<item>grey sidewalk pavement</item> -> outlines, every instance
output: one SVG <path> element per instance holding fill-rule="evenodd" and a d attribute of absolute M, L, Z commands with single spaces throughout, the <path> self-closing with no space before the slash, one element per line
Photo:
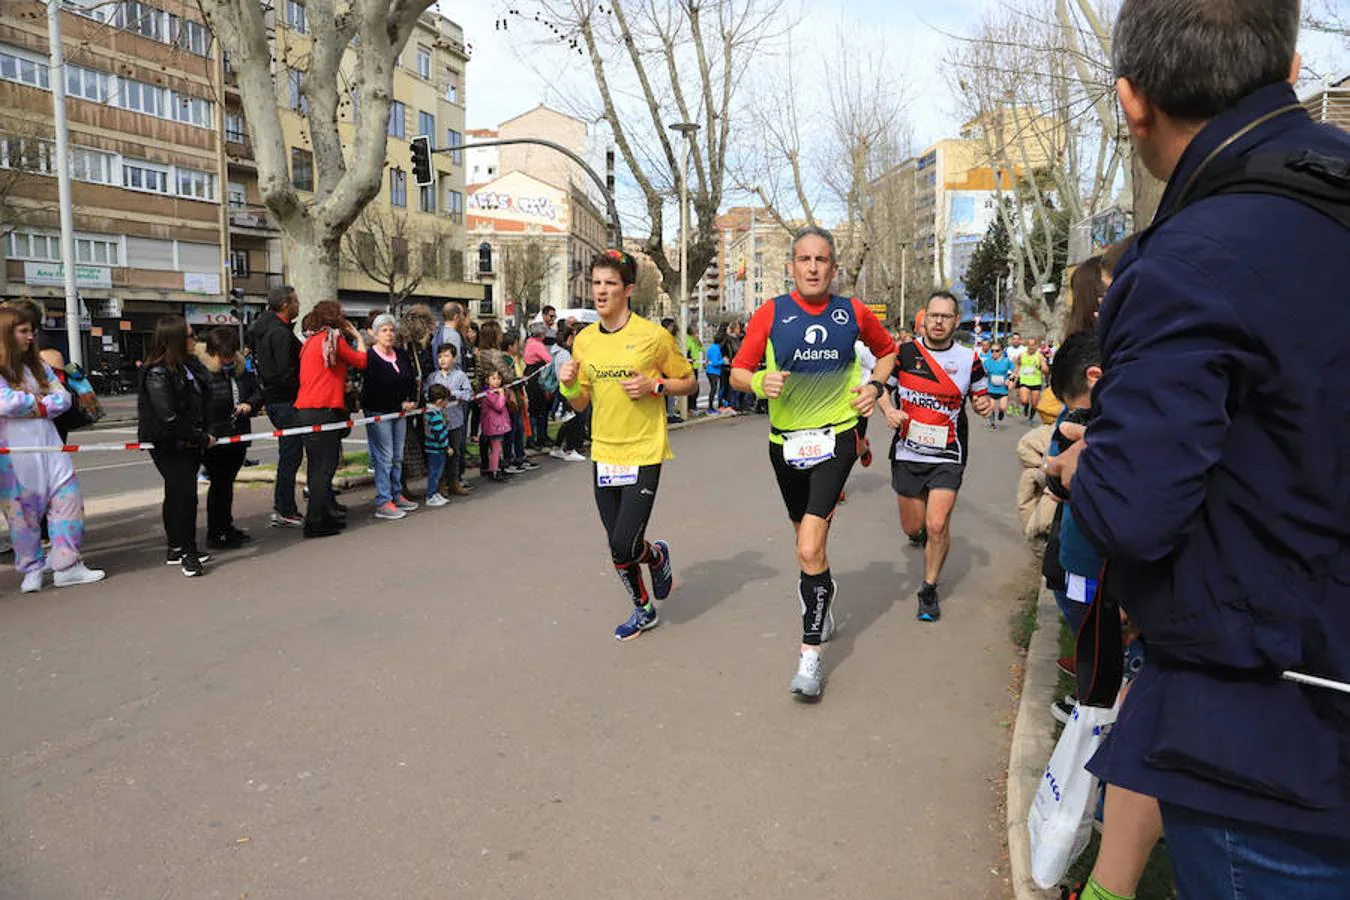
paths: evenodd
<path fill-rule="evenodd" d="M 92 897 L 351 898 L 773 898 L 1006 898 L 1013 892 L 1005 855 L 1004 791 L 1012 710 L 1010 621 L 1026 566 L 1013 505 L 1015 431 L 971 434 L 975 456 L 957 512 L 941 624 L 913 621 L 921 555 L 902 544 L 885 465 L 857 471 L 833 527 L 832 566 L 839 585 L 838 634 L 825 653 L 829 680 L 820 705 L 797 705 L 788 693 L 800 627 L 791 534 L 767 461 L 765 418 L 748 416 L 721 427 L 688 429 L 672 436 L 678 459 L 666 466 L 650 535 L 671 541 L 678 582 L 658 629 L 622 645 L 611 634 L 627 610 L 593 507 L 590 467 L 547 460 L 540 471 L 388 524 L 369 519 L 369 491 L 353 491 L 350 531 L 318 542 L 261 526 L 271 499 L 264 485 L 239 490 L 239 517 L 259 540 L 210 564 L 208 577 L 188 580 L 166 565 L 156 507 L 90 515 L 89 560 L 111 572 L 103 584 L 19 596 L 14 574 L 0 571 L 0 809 L 0 896 L 44 900 Z"/>

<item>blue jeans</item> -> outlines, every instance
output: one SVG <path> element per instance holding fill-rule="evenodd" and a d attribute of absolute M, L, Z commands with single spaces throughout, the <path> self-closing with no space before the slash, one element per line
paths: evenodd
<path fill-rule="evenodd" d="M 274 510 L 281 515 L 298 516 L 298 508 L 295 496 L 296 475 L 303 457 L 303 436 L 282 437 L 278 441 L 278 458 L 274 488 Z M 271 403 L 266 405 L 267 416 L 274 428 L 279 429 L 294 427 L 299 424 L 294 403 Z"/>
<path fill-rule="evenodd" d="M 427 496 L 437 493 L 440 480 L 446 466 L 447 458 L 446 452 L 428 449 L 426 453 L 427 463 Z"/>
<path fill-rule="evenodd" d="M 402 471 L 402 460 L 408 420 L 400 418 L 391 421 L 371 422 L 366 427 L 367 440 L 376 489 L 375 503 L 377 507 L 393 501 L 401 489 Z"/>
<path fill-rule="evenodd" d="M 1295 833 L 1200 812 L 1164 802 L 1160 804 L 1169 854 L 1179 895 L 1187 900 L 1327 900 L 1350 897 L 1350 839 Z"/>
<path fill-rule="evenodd" d="M 1054 591 L 1057 605 L 1067 625 L 1072 633 L 1076 635 L 1080 628 L 1089 608 L 1089 605 L 1069 599 L 1066 592 L 1060 591 Z"/>
<path fill-rule="evenodd" d="M 461 426 L 450 431 L 450 442 L 455 454 L 451 462 L 452 481 L 459 483 L 463 482 L 466 467 L 467 427 Z"/>

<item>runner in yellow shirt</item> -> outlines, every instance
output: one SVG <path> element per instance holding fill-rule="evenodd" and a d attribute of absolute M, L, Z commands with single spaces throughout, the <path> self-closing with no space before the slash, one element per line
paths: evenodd
<path fill-rule="evenodd" d="M 652 598 L 664 600 L 674 586 L 670 549 L 665 541 L 646 542 L 645 534 L 656 496 L 663 462 L 673 458 L 667 435 L 665 396 L 690 396 L 698 389 L 692 368 L 668 330 L 633 313 L 629 307 L 637 276 L 636 260 L 621 250 L 608 250 L 592 262 L 592 292 L 600 322 L 581 331 L 574 340 L 573 357 L 559 372 L 560 391 L 577 412 L 593 407 L 591 427 L 593 471 L 597 509 L 608 536 L 612 561 L 635 607 L 629 617 L 614 630 L 616 639 L 629 640 L 660 623 Z M 649 597 L 642 572 L 644 563 L 651 569 L 652 593 Z"/>

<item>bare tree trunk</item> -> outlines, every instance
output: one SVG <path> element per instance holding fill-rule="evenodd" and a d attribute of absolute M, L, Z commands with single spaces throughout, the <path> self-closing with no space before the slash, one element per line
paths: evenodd
<path fill-rule="evenodd" d="M 324 300 L 338 300 L 340 243 L 336 238 L 330 241 L 296 241 L 287 234 L 282 237 L 286 245 L 289 267 L 289 278 L 302 302 L 302 309 L 312 309 L 315 303 Z"/>

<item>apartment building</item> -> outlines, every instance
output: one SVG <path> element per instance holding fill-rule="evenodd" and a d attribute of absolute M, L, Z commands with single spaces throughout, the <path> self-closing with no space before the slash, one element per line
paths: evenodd
<path fill-rule="evenodd" d="M 792 289 L 790 265 L 791 235 L 763 208 L 733 207 L 713 220 L 717 235 L 717 255 L 697 283 L 693 298 L 702 298 L 705 322 L 710 323 L 735 319 L 746 320 L 760 305 Z"/>
<path fill-rule="evenodd" d="M 62 14 L 76 237 L 74 266 L 83 307 L 81 326 L 88 360 L 112 353 L 141 356 L 158 315 L 223 307 L 227 286 L 222 217 L 222 184 L 215 79 L 219 56 L 194 6 L 179 2 L 165 9 L 136 1 L 67 0 Z M 14 2 L 0 21 L 0 181 L 4 211 L 0 297 L 36 299 L 46 308 L 46 339 L 65 351 L 65 309 L 57 195 L 45 6 L 39 2 Z"/>
<path fill-rule="evenodd" d="M 193 325 L 236 324 L 261 310 L 268 288 L 285 280 L 286 252 L 280 229 L 260 203 L 257 172 L 234 76 L 192 2 L 181 0 L 65 0 L 62 15 L 76 238 L 75 261 L 86 359 L 143 357 L 158 316 L 183 313 Z M 395 74 L 385 187 L 371 211 L 404 222 L 396 281 L 411 272 L 421 278 L 410 298 L 438 305 L 451 297 L 476 303 L 483 287 L 464 281 L 464 161 L 462 151 L 436 155 L 437 183 L 421 190 L 411 184 L 408 137 L 427 132 L 439 148 L 463 144 L 466 52 L 462 30 L 447 18 L 423 15 Z M 0 35 L 0 298 L 35 298 L 46 310 L 46 340 L 65 350 L 64 298 L 45 5 L 21 0 L 7 4 Z M 302 190 L 313 188 L 313 167 L 303 115 L 303 66 L 309 38 L 303 1 L 285 0 L 271 12 L 278 102 L 291 151 L 291 177 Z M 342 274 L 340 298 L 357 313 L 387 305 L 389 289 L 348 265 Z M 353 110 L 343 112 L 344 137 L 352 139 Z"/>
<path fill-rule="evenodd" d="M 525 144 L 467 150 L 470 175 L 467 204 L 470 253 L 480 281 L 491 288 L 477 311 L 484 316 L 514 316 L 519 297 L 506 261 L 514 255 L 519 260 L 532 243 L 542 251 L 544 265 L 513 277 L 542 281 L 539 302 L 561 308 L 590 307 L 589 268 L 590 260 L 607 246 L 608 237 L 603 195 L 581 167 L 565 155 L 542 145 Z M 471 137 L 482 139 L 535 138 L 559 144 L 591 162 L 596 156 L 596 144 L 585 122 L 542 105 L 500 124 L 496 129 L 471 132 Z"/>

